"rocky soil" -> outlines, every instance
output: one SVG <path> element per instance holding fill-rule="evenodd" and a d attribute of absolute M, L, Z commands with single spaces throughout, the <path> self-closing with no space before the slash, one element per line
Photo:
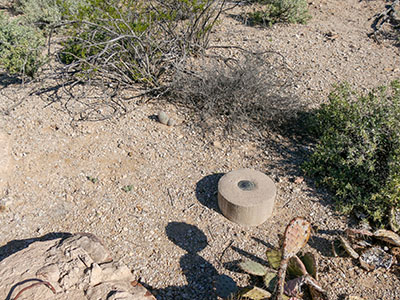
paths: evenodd
<path fill-rule="evenodd" d="M 88 102 L 101 101 L 104 96 L 91 91 L 85 101 L 72 99 L 65 95 L 50 102 L 42 95 L 30 95 L 30 85 L 22 86 L 4 78 L 0 82 L 0 127 L 10 140 L 14 170 L 1 197 L 0 228 L 0 262 L 41 237 L 57 238 L 64 233 L 89 232 L 101 238 L 114 257 L 127 265 L 137 280 L 150 289 L 157 299 L 217 299 L 214 288 L 222 280 L 231 280 L 242 286 L 249 284 L 249 276 L 238 271 L 233 262 L 248 257 L 264 263 L 266 249 L 278 246 L 279 235 L 294 216 L 304 216 L 318 228 L 305 248 L 317 254 L 319 260 L 320 282 L 326 288 L 331 299 L 345 299 L 349 294 L 367 299 L 400 299 L 400 283 L 398 275 L 390 271 L 379 270 L 367 272 L 348 257 L 333 257 L 331 241 L 349 225 L 350 220 L 334 211 L 329 195 L 318 189 L 307 179 L 303 180 L 299 165 L 309 151 L 309 145 L 295 143 L 289 138 L 274 132 L 263 147 L 249 139 L 226 139 L 217 136 L 209 137 L 199 134 L 198 125 L 190 121 L 188 111 L 156 99 L 148 99 L 143 103 L 126 102 L 128 113 L 118 118 L 108 118 L 103 121 L 77 122 Z M 361 90 L 378 86 L 400 77 L 400 49 L 391 41 L 383 40 L 379 44 L 369 37 L 373 16 L 384 9 L 386 1 L 329 0 L 315 0 L 309 3 L 312 20 L 306 25 L 276 25 L 268 29 L 245 25 L 237 17 L 245 7 L 226 12 L 212 36 L 212 44 L 233 45 L 256 50 L 275 50 L 284 56 L 295 77 L 297 96 L 310 106 L 315 106 L 325 101 L 332 85 L 346 80 Z M 217 207 L 217 183 L 222 174 L 239 168 L 252 168 L 264 172 L 275 181 L 278 192 L 273 217 L 258 227 L 239 226 L 225 219 Z M 174 127 L 158 123 L 156 116 L 161 109 L 176 120 Z M 102 107 L 94 113 L 102 113 Z"/>

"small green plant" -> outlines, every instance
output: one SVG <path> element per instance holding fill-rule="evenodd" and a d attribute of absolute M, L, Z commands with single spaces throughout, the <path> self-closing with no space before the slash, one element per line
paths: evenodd
<path fill-rule="evenodd" d="M 20 18 L 12 18 L 0 11 L 0 67 L 4 69 L 11 75 L 26 76 L 33 77 L 44 63 L 45 59 L 42 53 L 45 42 L 43 35 L 39 30 L 30 26 L 21 24 Z"/>
<path fill-rule="evenodd" d="M 88 178 L 86 179 L 90 181 L 94 184 L 96 184 L 98 182 L 98 178 L 90 176 L 85 177 Z"/>
<path fill-rule="evenodd" d="M 260 0 L 256 1 L 252 1 L 265 5 L 265 8 L 261 10 L 257 10 L 248 14 L 248 18 L 252 23 L 256 24 L 260 24 L 266 26 L 270 26 L 276 23 L 296 23 L 305 24 L 311 17 L 308 12 L 307 1 L 305 0 Z"/>
<path fill-rule="evenodd" d="M 122 190 L 127 193 L 131 191 L 132 191 L 133 187 L 133 185 L 127 185 L 123 187 L 122 186 Z"/>
<path fill-rule="evenodd" d="M 396 209 L 400 208 L 400 85 L 399 81 L 393 81 L 389 87 L 380 87 L 364 95 L 358 95 L 346 84 L 338 86 L 329 96 L 329 103 L 323 105 L 314 113 L 310 127 L 311 131 L 318 140 L 315 150 L 308 161 L 303 166 L 306 174 L 315 178 L 316 182 L 327 187 L 333 192 L 338 208 L 345 213 L 358 212 L 366 215 L 367 219 L 381 226 L 387 226 L 389 213 L 392 208 Z"/>

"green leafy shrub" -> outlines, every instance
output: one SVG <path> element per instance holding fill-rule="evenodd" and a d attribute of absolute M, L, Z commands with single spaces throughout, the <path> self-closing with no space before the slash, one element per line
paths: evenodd
<path fill-rule="evenodd" d="M 41 28 L 43 28 L 48 25 L 58 24 L 65 19 L 65 14 L 73 14 L 78 12 L 79 7 L 87 3 L 86 0 L 20 0 L 16 1 L 15 0 L 14 9 L 21 14 L 25 24 L 33 24 Z"/>
<path fill-rule="evenodd" d="M 20 0 L 16 2 L 16 9 L 19 13 L 23 14 L 23 18 L 25 19 L 26 23 L 42 25 L 56 23 L 60 22 L 62 18 L 62 14 L 59 3 L 59 0 L 41 0 L 37 1 L 31 0 Z"/>
<path fill-rule="evenodd" d="M 20 20 L 15 18 L 12 19 L 2 12 L 0 12 L 0 67 L 6 70 L 9 74 L 14 75 L 28 76 L 33 77 L 45 61 L 45 60 L 42 54 L 44 43 L 44 38 L 41 32 L 30 26 L 20 24 Z"/>
<path fill-rule="evenodd" d="M 265 26 L 270 26 L 276 23 L 296 23 L 305 24 L 311 17 L 308 13 L 307 0 L 257 0 L 251 2 L 256 2 L 262 4 L 266 6 L 263 10 L 257 10 L 253 12 L 248 14 L 248 17 L 252 23 L 257 24 L 261 24 Z"/>
<path fill-rule="evenodd" d="M 312 131 L 319 139 L 315 151 L 304 165 L 305 172 L 316 179 L 317 183 L 327 186 L 334 194 L 338 208 L 345 213 L 356 212 L 365 214 L 368 219 L 379 225 L 385 225 L 391 207 L 400 208 L 400 83 L 395 81 L 388 87 L 381 87 L 365 95 L 356 95 L 348 85 L 340 85 L 329 95 L 329 103 L 322 106 L 314 115 Z"/>
<path fill-rule="evenodd" d="M 64 49 L 60 57 L 63 62 L 81 71 L 84 76 L 101 75 L 122 83 L 130 84 L 139 82 L 153 86 L 158 86 L 162 75 L 184 59 L 188 54 L 200 51 L 207 45 L 209 33 L 223 7 L 217 0 L 170 0 L 166 1 L 108 0 L 87 0 L 87 4 L 80 6 L 77 13 L 67 12 L 66 17 L 75 24 L 70 28 L 69 37 L 64 43 Z"/>

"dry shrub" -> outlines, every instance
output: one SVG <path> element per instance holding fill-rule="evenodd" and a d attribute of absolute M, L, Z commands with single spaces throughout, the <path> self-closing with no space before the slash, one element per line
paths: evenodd
<path fill-rule="evenodd" d="M 229 135 L 263 136 L 270 128 L 278 128 L 286 120 L 294 116 L 301 106 L 300 101 L 292 95 L 292 76 L 283 59 L 279 54 L 272 52 L 260 54 L 252 54 L 248 53 L 237 59 L 224 60 L 219 58 L 210 59 L 197 62 L 197 66 L 192 65 L 191 68 L 186 68 L 177 72 L 170 88 L 169 100 L 180 105 L 187 107 L 196 112 L 193 116 L 194 120 L 206 131 L 212 132 L 218 128 L 223 128 L 225 133 Z"/>
<path fill-rule="evenodd" d="M 70 22 L 68 38 L 64 43 L 64 48 L 60 56 L 62 62 L 66 65 L 65 69 L 72 74 L 86 80 L 95 76 L 107 78 L 116 83 L 131 85 L 139 83 L 154 89 L 161 88 L 163 77 L 173 71 L 175 64 L 184 62 L 187 57 L 203 51 L 207 46 L 211 29 L 215 24 L 222 10 L 225 1 L 209 0 L 190 1 L 182 0 L 155 1 L 131 0 L 87 0 L 87 5 L 81 6 L 77 14 L 73 11 L 65 16 Z"/>

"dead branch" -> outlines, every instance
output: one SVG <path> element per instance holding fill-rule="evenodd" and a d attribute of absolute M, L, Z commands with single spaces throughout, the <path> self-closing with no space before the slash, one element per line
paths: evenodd
<path fill-rule="evenodd" d="M 221 1 L 219 5 L 216 0 L 207 0 L 201 10 L 197 11 L 183 2 L 176 9 L 174 0 L 166 1 L 158 0 L 149 4 L 148 10 L 155 12 L 155 16 L 163 16 L 171 11 L 176 11 L 179 18 L 173 20 L 163 17 L 153 17 L 149 14 L 150 19 L 144 21 L 148 25 L 142 32 L 135 29 L 133 24 L 140 22 L 143 17 L 137 13 L 126 13 L 120 8 L 112 5 L 118 15 L 110 16 L 107 11 L 99 11 L 106 14 L 103 19 L 95 22 L 86 20 L 72 20 L 80 24 L 74 35 L 75 40 L 73 46 L 81 47 L 87 53 L 82 58 L 72 51 L 64 50 L 63 54 L 69 57 L 71 61 L 65 68 L 67 74 L 71 74 L 75 70 L 85 70 L 78 75 L 91 77 L 96 76 L 107 78 L 112 81 L 128 86 L 139 83 L 153 90 L 159 88 L 162 84 L 162 78 L 172 73 L 175 67 L 187 59 L 189 53 L 202 52 L 208 46 L 210 29 L 214 25 L 223 10 L 226 0 Z"/>
<path fill-rule="evenodd" d="M 375 31 L 369 36 L 373 35 L 374 40 L 379 43 L 379 42 L 377 35 L 381 32 L 383 24 L 388 23 L 395 24 L 397 27 L 400 23 L 400 17 L 397 12 L 395 8 L 400 2 L 400 0 L 394 0 L 392 4 L 389 6 L 387 6 L 385 10 L 379 14 L 377 14 L 372 25 L 373 30 Z"/>
<path fill-rule="evenodd" d="M 40 280 L 40 281 L 37 282 L 33 284 L 22 289 L 13 299 L 14 300 L 18 299 L 21 294 L 27 290 L 34 287 L 38 285 L 42 285 L 42 284 L 48 287 L 53 293 L 54 294 L 56 294 L 56 292 L 54 288 L 49 282 Z"/>

